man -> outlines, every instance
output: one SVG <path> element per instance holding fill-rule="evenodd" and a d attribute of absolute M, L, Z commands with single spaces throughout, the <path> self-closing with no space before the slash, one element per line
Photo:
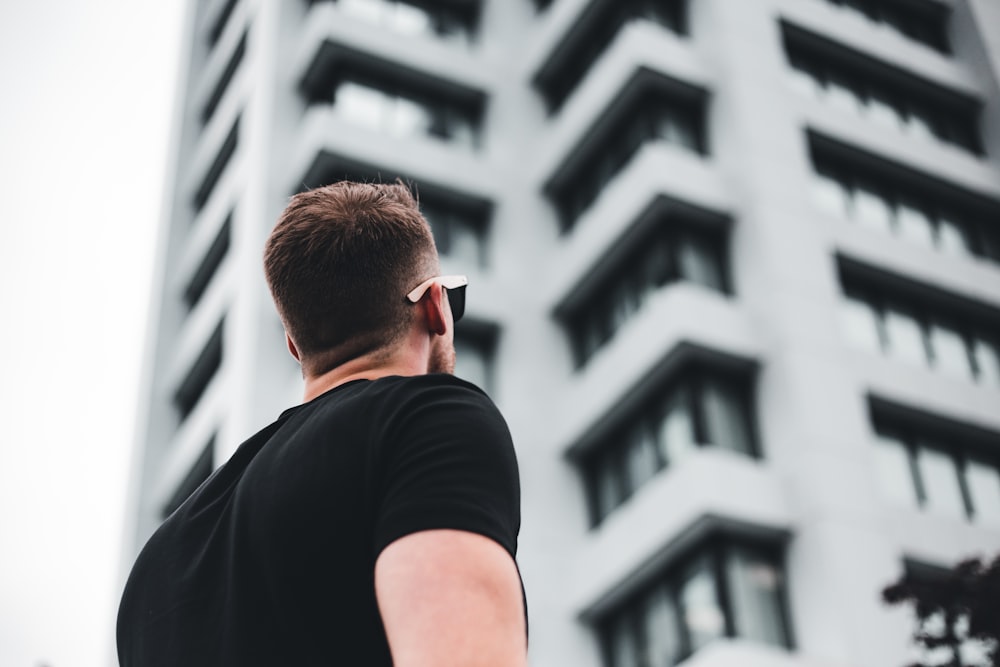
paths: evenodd
<path fill-rule="evenodd" d="M 465 278 L 442 275 L 430 230 L 406 186 L 343 182 L 294 196 L 265 245 L 265 273 L 293 355 L 302 365 L 306 400 L 244 443 L 154 534 L 139 555 L 125 589 L 118 615 L 118 649 L 121 666 L 289 666 L 327 665 L 419 667 L 524 665 L 526 650 L 526 617 L 522 587 L 514 558 L 520 521 L 517 465 L 507 426 L 491 401 L 475 386 L 454 377 L 454 323 L 464 311 Z"/>

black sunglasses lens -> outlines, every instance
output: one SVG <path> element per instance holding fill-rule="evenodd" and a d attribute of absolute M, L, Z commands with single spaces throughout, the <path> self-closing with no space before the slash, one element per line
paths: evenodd
<path fill-rule="evenodd" d="M 466 285 L 456 288 L 447 290 L 449 302 L 453 317 L 453 321 L 458 322 L 464 314 L 465 306 Z"/>

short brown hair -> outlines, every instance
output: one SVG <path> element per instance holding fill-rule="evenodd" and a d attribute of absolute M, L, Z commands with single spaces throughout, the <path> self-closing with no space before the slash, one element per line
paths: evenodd
<path fill-rule="evenodd" d="M 405 300 L 405 293 L 437 271 L 437 253 L 429 225 L 420 213 L 416 199 L 404 183 L 382 184 L 343 181 L 294 195 L 278 220 L 266 244 L 264 255 L 265 275 L 279 315 L 298 350 L 305 374 L 319 375 L 351 359 L 385 348 L 398 340 L 410 325 L 413 309 Z"/>

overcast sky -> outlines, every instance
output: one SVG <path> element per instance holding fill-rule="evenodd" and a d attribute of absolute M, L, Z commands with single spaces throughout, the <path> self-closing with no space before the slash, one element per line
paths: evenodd
<path fill-rule="evenodd" d="M 185 1 L 139 2 L 132 0 L 1 0 L 0 5 L 0 285 L 0 563 L 0 665 L 7 667 L 106 667 L 114 663 L 113 623 L 118 601 L 123 510 L 136 407 L 139 366 L 145 334 L 155 232 L 158 223 L 178 60 L 179 32 Z"/>

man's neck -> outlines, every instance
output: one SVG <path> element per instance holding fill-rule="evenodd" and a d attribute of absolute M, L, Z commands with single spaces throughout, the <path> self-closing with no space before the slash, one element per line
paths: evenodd
<path fill-rule="evenodd" d="M 324 393 L 349 382 L 361 379 L 374 380 L 382 377 L 395 376 L 413 376 L 425 374 L 427 370 L 425 361 L 421 366 L 419 358 L 395 356 L 378 361 L 367 355 L 349 361 L 323 374 L 316 376 L 307 376 L 304 380 L 304 402 L 308 402 Z"/>

